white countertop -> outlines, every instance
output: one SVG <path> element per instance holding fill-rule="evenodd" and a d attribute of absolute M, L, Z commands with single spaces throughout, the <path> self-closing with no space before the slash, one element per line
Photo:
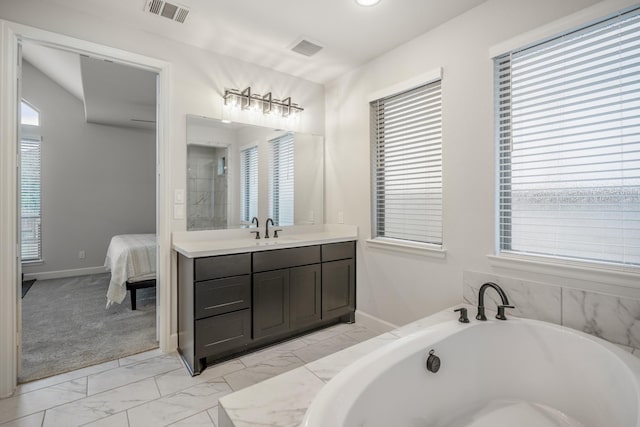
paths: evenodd
<path fill-rule="evenodd" d="M 225 230 L 193 231 L 172 233 L 172 248 L 181 254 L 189 258 L 194 258 L 218 255 L 251 252 L 332 243 L 357 240 L 357 226 L 338 224 L 323 224 L 325 225 L 279 227 L 274 227 L 270 230 L 281 229 L 278 237 L 256 239 L 250 232 L 258 230 L 257 228 L 249 228 Z M 264 232 L 264 228 L 260 228 L 261 234 Z"/>
<path fill-rule="evenodd" d="M 378 336 L 285 373 L 223 397 L 219 401 L 219 427 L 248 427 L 252 426 L 295 427 L 300 425 L 309 406 L 322 387 L 342 370 L 352 363 L 375 350 L 400 338 L 428 327 L 445 321 L 457 319 L 458 315 L 453 312 L 453 308 L 467 307 L 471 315 L 473 307 L 467 304 L 460 304 L 437 313 Z"/>

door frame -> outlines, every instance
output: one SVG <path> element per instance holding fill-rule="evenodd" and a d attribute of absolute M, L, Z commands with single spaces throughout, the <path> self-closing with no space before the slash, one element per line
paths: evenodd
<path fill-rule="evenodd" d="M 16 388 L 18 371 L 19 313 L 20 296 L 17 291 L 20 269 L 19 263 L 17 174 L 18 170 L 18 118 L 17 104 L 19 72 L 18 68 L 19 42 L 25 41 L 85 54 L 158 73 L 156 128 L 156 232 L 158 238 L 157 273 L 157 290 L 159 314 L 158 321 L 158 338 L 161 351 L 166 352 L 174 351 L 177 344 L 171 335 L 171 236 L 170 161 L 171 156 L 169 140 L 171 133 L 170 123 L 171 111 L 171 66 L 168 62 L 91 42 L 0 19 L 0 199 L 2 203 L 0 211 L 0 346 L 0 398 L 11 395 Z"/>

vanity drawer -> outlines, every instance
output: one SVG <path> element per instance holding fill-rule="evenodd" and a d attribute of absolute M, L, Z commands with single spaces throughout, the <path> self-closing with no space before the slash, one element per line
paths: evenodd
<path fill-rule="evenodd" d="M 309 246 L 292 248 L 257 252 L 253 253 L 253 273 L 257 272 L 274 270 L 311 264 L 320 263 L 320 246 Z"/>
<path fill-rule="evenodd" d="M 251 309 L 242 310 L 195 321 L 195 344 L 196 342 L 195 353 L 196 359 L 213 355 L 229 350 L 238 349 L 251 341 Z"/>
<path fill-rule="evenodd" d="M 248 253 L 241 254 L 225 255 L 201 258 L 195 258 L 195 281 L 199 281 L 215 279 L 246 274 L 251 274 L 251 255 Z"/>
<path fill-rule="evenodd" d="M 355 256 L 355 242 L 351 241 L 352 242 L 344 242 L 329 244 L 322 245 L 322 261 L 324 262 L 352 258 Z"/>
<path fill-rule="evenodd" d="M 231 277 L 200 282 L 195 284 L 195 315 L 196 319 L 201 319 L 207 317 L 231 312 L 251 307 L 251 276 L 249 275 Z"/>

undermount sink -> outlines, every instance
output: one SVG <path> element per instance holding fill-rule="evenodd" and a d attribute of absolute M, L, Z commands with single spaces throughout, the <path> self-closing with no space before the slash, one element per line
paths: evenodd
<path fill-rule="evenodd" d="M 290 237 L 285 237 L 271 238 L 267 239 L 263 238 L 255 242 L 257 246 L 266 246 L 282 244 L 289 244 L 298 241 L 297 239 Z"/>

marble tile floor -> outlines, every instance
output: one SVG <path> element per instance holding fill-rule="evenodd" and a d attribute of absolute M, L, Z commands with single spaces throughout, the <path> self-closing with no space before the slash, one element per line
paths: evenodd
<path fill-rule="evenodd" d="M 177 354 L 162 354 L 159 349 L 89 367 L 33 382 L 20 385 L 12 397 L 0 400 L 0 427 L 99 426 L 127 427 L 150 426 L 198 426 L 217 427 L 217 400 L 225 395 L 294 369 L 376 336 L 375 332 L 356 324 L 340 324 L 209 367 L 198 377 L 190 377 Z"/>

